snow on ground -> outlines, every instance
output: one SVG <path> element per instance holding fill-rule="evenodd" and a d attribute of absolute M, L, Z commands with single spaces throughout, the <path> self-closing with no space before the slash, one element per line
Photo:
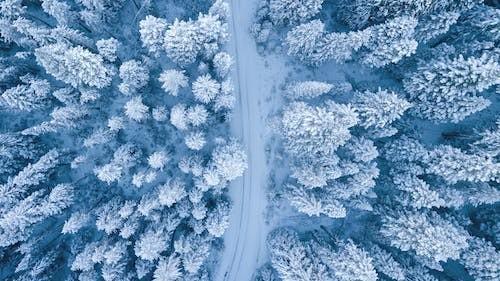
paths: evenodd
<path fill-rule="evenodd" d="M 231 0 L 233 15 L 231 28 L 232 38 L 229 47 L 236 61 L 233 77 L 238 98 L 238 103 L 235 109 L 232 124 L 232 130 L 235 137 L 240 138 L 247 150 L 248 160 L 248 169 L 243 178 L 232 183 L 229 193 L 234 203 L 230 219 L 230 226 L 224 236 L 225 245 L 214 280 L 221 281 L 244 281 L 251 280 L 256 268 L 263 264 L 267 256 L 265 239 L 271 227 L 265 224 L 266 196 L 268 172 L 271 168 L 267 166 L 265 147 L 270 134 L 266 129 L 267 125 L 267 118 L 272 108 L 270 101 L 274 93 L 273 88 L 282 83 L 287 75 L 283 59 L 272 57 L 264 58 L 258 54 L 254 40 L 250 34 L 249 30 L 258 0 Z"/>

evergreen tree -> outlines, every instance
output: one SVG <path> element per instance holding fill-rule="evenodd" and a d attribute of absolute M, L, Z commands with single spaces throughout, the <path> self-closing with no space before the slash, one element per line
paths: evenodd
<path fill-rule="evenodd" d="M 101 39 L 96 42 L 96 46 L 100 55 L 106 60 L 110 62 L 115 62 L 117 59 L 117 52 L 120 45 L 120 43 L 117 39 L 113 38 L 108 38 L 110 39 Z"/>
<path fill-rule="evenodd" d="M 100 31 L 106 23 L 111 23 L 114 19 L 119 11 L 123 6 L 125 2 L 124 0 L 76 0 L 75 2 L 85 8 L 80 11 L 80 17 L 86 24 L 99 31 Z"/>
<path fill-rule="evenodd" d="M 269 0 L 269 15 L 271 19 L 274 24 L 293 24 L 303 22 L 313 17 L 318 14 L 322 6 L 323 0 Z"/>
<path fill-rule="evenodd" d="M 126 103 L 124 107 L 125 115 L 129 118 L 135 121 L 140 122 L 146 120 L 148 117 L 149 107 L 145 105 L 142 101 L 142 98 L 138 96 L 133 98 Z"/>
<path fill-rule="evenodd" d="M 360 121 L 360 125 L 366 128 L 372 127 L 379 128 L 385 127 L 401 117 L 408 108 L 410 108 L 411 104 L 394 93 L 379 88 L 377 92 L 367 91 L 363 93 L 357 93 L 353 107 L 357 110 Z"/>
<path fill-rule="evenodd" d="M 89 225 L 90 223 L 90 219 L 91 219 L 90 215 L 82 212 L 74 212 L 76 213 L 72 213 L 70 217 L 66 220 L 62 229 L 61 233 L 66 234 L 68 233 L 71 234 L 77 233 L 79 230 Z"/>
<path fill-rule="evenodd" d="M 319 252 L 320 257 L 325 264 L 332 270 L 335 280 L 348 281 L 374 281 L 378 279 L 373 263 L 373 259 L 369 257 L 367 252 L 356 246 L 352 241 L 348 241 L 345 243 L 341 243 L 338 251 L 334 252 L 324 249 Z"/>
<path fill-rule="evenodd" d="M 197 127 L 202 126 L 202 125 L 207 123 L 209 115 L 209 114 L 205 106 L 199 104 L 188 108 L 185 113 L 186 115 L 187 122 L 191 125 L 195 127 Z"/>
<path fill-rule="evenodd" d="M 74 47 L 69 47 L 65 44 L 61 43 L 47 45 L 39 48 L 35 50 L 35 55 L 39 63 L 45 68 L 46 72 L 52 75 L 57 79 L 69 84 L 74 87 L 78 87 L 86 85 L 99 88 L 103 88 L 109 86 L 114 73 L 113 69 L 106 65 L 100 55 L 94 54 L 80 46 Z"/>
<path fill-rule="evenodd" d="M 155 281 L 172 281 L 181 280 L 183 275 L 181 269 L 181 262 L 178 256 L 172 255 L 167 258 L 163 258 L 159 261 L 157 266 L 154 272 L 153 279 Z"/>
<path fill-rule="evenodd" d="M 500 153 L 500 119 L 496 121 L 496 128 L 492 129 L 485 130 L 479 133 L 480 139 L 476 141 L 471 145 L 474 151 L 476 151 L 478 154 L 490 156 L 492 158 L 497 157 Z"/>
<path fill-rule="evenodd" d="M 344 145 L 351 136 L 349 129 L 358 123 L 357 113 L 350 106 L 338 104 L 332 102 L 323 107 L 313 107 L 301 102 L 297 102 L 292 104 L 284 111 L 282 119 L 282 132 L 285 142 L 285 146 L 291 153 L 301 155 L 312 155 L 320 153 L 326 155 L 330 154 L 341 145 Z"/>
<path fill-rule="evenodd" d="M 137 148 L 132 145 L 128 144 L 124 144 L 117 149 L 113 155 L 113 159 L 109 163 L 94 169 L 94 172 L 98 179 L 109 184 L 116 181 L 120 180 L 125 173 L 126 173 L 128 169 L 135 165 L 137 160 L 140 156 L 140 152 Z"/>
<path fill-rule="evenodd" d="M 381 234 L 390 240 L 390 245 L 398 248 L 403 251 L 415 251 L 417 255 L 433 260 L 437 262 L 446 261 L 449 259 L 458 259 L 460 255 L 468 246 L 469 235 L 464 230 L 450 222 L 442 218 L 434 212 L 406 212 L 402 213 L 398 213 L 397 217 L 387 216 L 383 217 L 383 225 L 381 230 Z"/>
<path fill-rule="evenodd" d="M 227 25 L 221 21 L 217 15 L 206 15 L 200 14 L 196 21 L 180 21 L 176 19 L 172 25 L 168 26 L 165 32 L 164 47 L 167 54 L 174 62 L 182 66 L 188 65 L 194 62 L 203 50 L 208 57 L 212 57 L 216 52 L 210 55 L 210 50 L 211 46 L 215 46 L 215 52 L 218 48 L 218 44 L 224 42 L 227 37 Z"/>
<path fill-rule="evenodd" d="M 26 161 L 35 159 L 39 153 L 39 148 L 36 144 L 36 138 L 10 133 L 5 134 L 0 134 L 0 175 L 6 174 L 10 174 L 14 172 L 20 168 L 22 164 Z"/>
<path fill-rule="evenodd" d="M 174 105 L 171 109 L 170 114 L 170 123 L 175 127 L 180 130 L 186 130 L 188 127 L 188 123 L 186 107 L 184 104 L 178 104 Z"/>
<path fill-rule="evenodd" d="M 288 85 L 286 89 L 286 94 L 288 98 L 295 99 L 305 99 L 314 98 L 330 92 L 333 88 L 332 84 L 322 82 L 314 81 L 305 81 L 301 82 L 296 82 Z"/>
<path fill-rule="evenodd" d="M 148 163 L 150 167 L 154 169 L 163 170 L 163 169 L 169 161 L 170 157 L 168 153 L 164 151 L 156 151 L 148 157 Z"/>
<path fill-rule="evenodd" d="M 444 145 L 430 152 L 430 161 L 427 170 L 428 173 L 432 173 L 442 177 L 448 182 L 453 184 L 459 181 L 484 182 L 493 181 L 500 181 L 500 164 L 495 162 L 489 157 L 485 156 L 467 154 L 459 149 L 450 146 Z"/>
<path fill-rule="evenodd" d="M 180 201 L 187 196 L 186 188 L 183 183 L 179 180 L 169 180 L 165 184 L 158 186 L 158 198 L 160 205 L 166 206 L 170 208 L 176 203 Z"/>
<path fill-rule="evenodd" d="M 243 150 L 240 144 L 235 141 L 231 141 L 226 144 L 220 145 L 215 148 L 212 153 L 212 159 L 213 165 L 219 175 L 223 179 L 227 181 L 231 181 L 243 175 L 248 166 L 247 161 L 247 156 Z"/>
<path fill-rule="evenodd" d="M 48 178 L 50 171 L 58 165 L 59 161 L 59 152 L 55 149 L 48 152 L 37 160 L 34 164 L 29 164 L 15 176 L 8 179 L 7 183 L 0 185 L 0 202 L 3 202 L 4 206 L 2 209 L 7 209 L 8 202 L 14 202 L 27 193 L 30 187 L 36 186 Z"/>
<path fill-rule="evenodd" d="M 230 70 L 233 63 L 233 59 L 232 58 L 228 53 L 224 52 L 220 52 L 215 55 L 213 59 L 213 63 L 215 71 L 220 78 L 224 78 L 228 75 Z"/>
<path fill-rule="evenodd" d="M 199 76 L 195 82 L 193 82 L 192 89 L 194 95 L 196 100 L 206 104 L 212 102 L 220 92 L 220 84 L 209 75 L 207 74 L 202 76 Z"/>
<path fill-rule="evenodd" d="M 73 187 L 68 184 L 61 184 L 54 187 L 49 194 L 45 196 L 43 190 L 35 191 L 12 207 L 0 216 L 0 247 L 6 247 L 12 245 L 21 241 L 25 241 L 30 235 L 30 227 L 35 224 L 42 221 L 47 217 L 56 215 L 60 213 L 72 203 L 73 199 Z"/>
<path fill-rule="evenodd" d="M 419 21 L 415 33 L 415 37 L 418 42 L 426 43 L 440 35 L 445 34 L 450 28 L 453 25 L 457 22 L 460 16 L 460 13 L 452 11 L 453 12 L 444 12 L 440 13 L 432 14 L 425 18 Z"/>
<path fill-rule="evenodd" d="M 209 254 L 211 240 L 206 237 L 194 234 L 190 234 L 182 237 L 174 243 L 175 252 L 180 255 L 184 270 L 191 274 L 195 274 L 199 272 L 203 264 L 207 258 Z"/>
<path fill-rule="evenodd" d="M 307 23 L 301 24 L 295 27 L 287 33 L 285 40 L 288 55 L 294 56 L 304 62 L 312 64 L 317 64 L 325 60 L 320 56 L 323 54 L 317 54 L 319 48 L 325 35 L 325 24 L 319 20 L 314 20 Z M 318 55 L 321 59 L 317 59 Z"/>
<path fill-rule="evenodd" d="M 229 202 L 217 202 L 215 209 L 211 210 L 208 214 L 205 220 L 205 226 L 208 232 L 215 237 L 222 237 L 225 231 L 229 226 L 229 217 L 231 209 Z"/>
<path fill-rule="evenodd" d="M 370 28 L 371 32 L 371 39 L 365 44 L 361 50 L 361 62 L 372 67 L 382 67 L 392 63 L 396 63 L 402 59 L 415 53 L 418 44 L 414 38 L 415 26 L 416 28 L 418 22 L 415 18 L 407 17 L 398 17 L 383 24 L 377 25 Z"/>
<path fill-rule="evenodd" d="M 18 17 L 22 15 L 26 12 L 27 7 L 23 5 L 21 0 L 5 0 L 7 1 L 2 1 L 0 4 L 0 11 L 2 15 L 3 16 L 9 18 L 14 18 Z"/>
<path fill-rule="evenodd" d="M 405 280 L 405 271 L 401 265 L 392 257 L 390 253 L 384 250 L 377 245 L 373 245 L 370 249 L 370 256 L 372 256 L 373 265 L 378 272 L 383 274 L 395 280 L 400 281 Z"/>
<path fill-rule="evenodd" d="M 26 82 L 26 84 L 19 85 L 15 87 L 10 88 L 4 91 L 2 95 L 0 95 L 0 105 L 1 105 L 10 109 L 30 112 L 34 110 L 42 108 L 48 104 L 49 97 L 49 93 L 51 89 L 49 82 L 45 80 L 27 77 Z"/>
<path fill-rule="evenodd" d="M 170 70 L 163 71 L 160 75 L 159 80 L 162 84 L 162 89 L 169 94 L 173 96 L 177 96 L 180 89 L 184 88 L 188 86 L 188 78 L 183 71 L 176 70 L 172 69 L 168 69 Z"/>
<path fill-rule="evenodd" d="M 372 29 L 363 29 L 365 30 L 346 32 L 337 32 L 326 34 L 318 47 L 318 51 L 313 56 L 313 60 L 316 65 L 333 59 L 336 63 L 344 63 L 352 59 L 353 59 L 355 53 L 357 52 L 370 41 L 373 35 Z"/>
<path fill-rule="evenodd" d="M 438 122 L 457 122 L 463 120 L 466 116 L 483 109 L 490 104 L 483 101 L 478 103 L 478 99 L 475 95 L 499 83 L 499 76 L 500 67 L 493 57 L 487 54 L 477 57 L 470 57 L 466 59 L 461 55 L 454 59 L 444 58 L 433 61 L 425 65 L 420 66 L 416 72 L 408 76 L 404 83 L 405 90 L 414 102 L 416 114 L 425 118 Z"/>
<path fill-rule="evenodd" d="M 461 257 L 461 260 L 469 273 L 475 280 L 482 281 L 488 281 L 498 279 L 500 276 L 500 254 L 490 242 L 480 238 L 475 238 L 470 240 L 468 249 L 464 251 Z"/>
<path fill-rule="evenodd" d="M 152 261 L 156 260 L 160 258 L 160 253 L 166 250 L 168 246 L 167 243 L 169 238 L 166 234 L 159 230 L 148 230 L 140 236 L 139 240 L 135 244 L 134 249 L 136 256 L 140 257 L 140 258 L 148 261 Z"/>
<path fill-rule="evenodd" d="M 126 95 L 130 95 L 136 93 L 140 89 L 146 85 L 149 79 L 149 72 L 147 68 L 142 66 L 141 67 L 141 63 L 135 60 L 125 61 L 120 67 L 119 70 L 119 77 L 123 80 L 118 87 L 121 92 Z"/>
<path fill-rule="evenodd" d="M 205 137 L 203 133 L 204 132 L 192 132 L 185 137 L 185 143 L 187 147 L 193 150 L 201 150 L 204 146 L 206 143 Z"/>
<path fill-rule="evenodd" d="M 346 215 L 346 211 L 345 207 L 328 192 L 323 192 L 316 190 L 306 190 L 303 188 L 297 186 L 289 185 L 285 195 L 290 202 L 290 204 L 296 208 L 301 212 L 311 216 L 316 216 L 325 215 L 331 218 L 344 218 Z"/>
<path fill-rule="evenodd" d="M 72 20 L 76 17 L 75 13 L 71 11 L 71 7 L 67 3 L 63 1 L 53 0 L 43 0 L 42 4 L 41 6 L 46 13 L 54 17 L 57 21 L 59 25 L 64 25 L 68 26 Z"/>
<path fill-rule="evenodd" d="M 332 280 L 328 273 L 326 266 L 321 262 L 313 260 L 312 255 L 299 239 L 298 234 L 289 229 L 277 229 L 270 233 L 268 237 L 267 242 L 270 254 L 271 263 L 278 273 L 280 278 L 284 281 L 307 280 Z"/>
<path fill-rule="evenodd" d="M 61 129 L 66 129 L 75 128 L 78 122 L 80 122 L 88 115 L 89 111 L 85 107 L 73 105 L 68 106 L 60 107 L 54 109 L 51 113 L 51 121 L 45 121 L 35 126 L 26 129 L 21 132 L 24 135 L 30 135 L 37 136 L 52 132 L 56 132 Z"/>
<path fill-rule="evenodd" d="M 153 15 L 148 15 L 145 19 L 141 20 L 139 24 L 140 30 L 139 29 L 141 39 L 143 46 L 147 48 L 149 52 L 158 57 L 160 53 L 163 48 L 163 44 L 166 28 L 167 30 L 167 24 L 166 20 L 152 16 Z"/>

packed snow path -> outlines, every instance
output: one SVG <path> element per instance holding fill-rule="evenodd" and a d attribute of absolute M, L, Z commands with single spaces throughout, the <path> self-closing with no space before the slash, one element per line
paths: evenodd
<path fill-rule="evenodd" d="M 230 225 L 224 236 L 225 247 L 215 274 L 215 281 L 250 281 L 256 269 L 265 262 L 266 254 L 266 245 L 265 241 L 268 231 L 268 227 L 265 223 L 264 213 L 266 206 L 266 185 L 268 168 L 265 151 L 266 137 L 266 118 L 268 114 L 269 106 L 266 102 L 271 94 L 272 87 L 276 84 L 275 77 L 281 77 L 284 67 L 281 62 L 271 63 L 267 66 L 263 58 L 259 55 L 254 41 L 249 32 L 257 2 L 256 0 L 231 0 L 232 18 L 230 25 L 232 36 L 229 48 L 235 59 L 235 66 L 233 77 L 238 98 L 238 102 L 235 108 L 232 123 L 232 129 L 233 135 L 241 139 L 248 155 L 248 169 L 242 178 L 232 183 L 229 193 L 234 203 L 230 219 Z"/>

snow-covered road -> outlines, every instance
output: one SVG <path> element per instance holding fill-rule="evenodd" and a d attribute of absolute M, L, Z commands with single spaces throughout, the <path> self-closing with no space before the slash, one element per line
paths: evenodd
<path fill-rule="evenodd" d="M 272 63 L 268 67 L 263 57 L 259 55 L 254 41 L 249 32 L 254 12 L 258 1 L 254 0 L 231 0 L 232 16 L 230 27 L 232 34 L 232 39 L 228 47 L 235 59 L 235 68 L 233 76 L 238 98 L 238 103 L 234 110 L 234 116 L 232 122 L 232 134 L 242 140 L 244 146 L 247 150 L 248 160 L 248 169 L 243 178 L 232 183 L 229 193 L 234 203 L 230 219 L 230 225 L 224 236 L 225 248 L 214 276 L 216 281 L 250 281 L 256 269 L 266 261 L 266 248 L 265 241 L 269 228 L 265 223 L 264 213 L 266 206 L 266 188 L 267 174 L 269 170 L 266 160 L 265 148 L 266 142 L 266 120 L 269 106 L 267 101 L 275 84 L 274 77 L 282 77 L 281 73 L 285 67 L 280 62 Z"/>

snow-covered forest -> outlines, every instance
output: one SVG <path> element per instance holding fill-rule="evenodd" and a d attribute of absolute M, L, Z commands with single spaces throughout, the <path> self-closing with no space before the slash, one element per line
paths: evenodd
<path fill-rule="evenodd" d="M 228 124 L 236 98 L 230 70 L 235 60 L 224 48 L 231 35 L 228 31 L 229 4 L 222 1 L 198 1 L 50 0 L 36 1 L 4 0 L 0 2 L 1 67 L 0 86 L 1 133 L 0 138 L 0 280 L 206 280 L 222 244 L 221 237 L 227 227 L 231 203 L 226 193 L 228 183 L 242 175 L 247 166 L 245 153 L 240 143 L 230 136 Z"/>
<path fill-rule="evenodd" d="M 13 281 L 123 281 L 142 280 L 165 281 L 405 281 L 461 280 L 500 281 L 500 0 L 0 0 L 0 280 Z"/>
<path fill-rule="evenodd" d="M 256 272 L 259 281 L 332 280 L 355 281 L 396 280 L 500 280 L 499 228 L 500 174 L 500 108 L 498 92 L 500 85 L 500 7 L 496 1 L 466 0 L 342 0 L 334 1 L 312 0 L 261 0 L 251 30 L 262 54 L 281 53 L 299 70 L 291 73 L 277 91 L 283 98 L 282 106 L 271 118 L 274 138 L 271 155 L 277 169 L 269 185 L 272 213 L 290 213 L 273 221 L 279 226 L 266 237 L 270 260 Z"/>

